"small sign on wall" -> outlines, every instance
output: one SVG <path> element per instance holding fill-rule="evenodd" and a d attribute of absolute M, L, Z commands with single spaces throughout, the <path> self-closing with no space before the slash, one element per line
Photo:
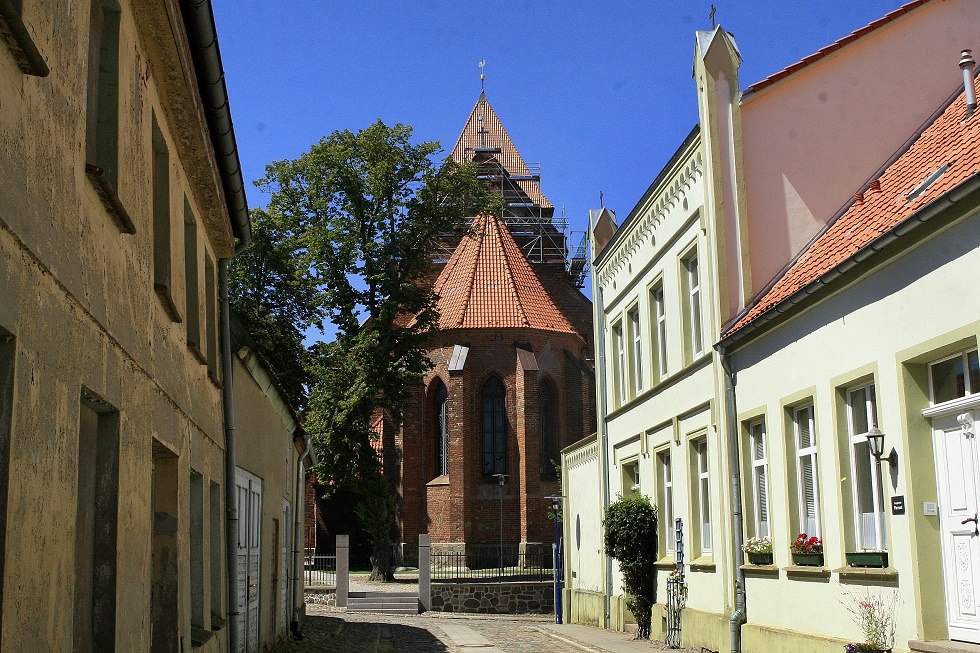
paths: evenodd
<path fill-rule="evenodd" d="M 927 516 L 934 516 L 938 515 L 938 507 L 937 503 L 933 502 L 923 502 L 923 514 Z"/>
<path fill-rule="evenodd" d="M 891 497 L 891 511 L 893 515 L 904 515 L 906 511 L 905 504 L 904 495 L 899 495 Z"/>

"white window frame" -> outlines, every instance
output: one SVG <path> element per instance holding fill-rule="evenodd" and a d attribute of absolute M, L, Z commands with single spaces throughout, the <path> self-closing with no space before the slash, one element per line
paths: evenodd
<path fill-rule="evenodd" d="M 653 292 L 656 312 L 658 349 L 659 357 L 658 364 L 659 370 L 659 377 L 662 379 L 666 377 L 668 368 L 667 353 L 668 349 L 667 344 L 667 326 L 664 287 L 662 283 L 655 287 Z"/>
<path fill-rule="evenodd" d="M 665 553 L 672 555 L 675 549 L 674 532 L 673 489 L 671 465 L 671 454 L 669 449 L 658 454 L 658 464 L 661 465 L 662 492 L 663 502 L 662 510 L 665 514 L 664 521 Z"/>
<path fill-rule="evenodd" d="M 613 327 L 613 334 L 617 349 L 616 360 L 617 366 L 616 375 L 618 386 L 618 391 L 619 405 L 625 405 L 627 398 L 625 343 L 623 321 L 619 320 Z"/>
<path fill-rule="evenodd" d="M 712 552 L 712 540 L 710 510 L 710 485 L 709 463 L 707 449 L 707 438 L 702 438 L 695 443 L 697 455 L 698 490 L 698 506 L 700 530 L 700 551 L 702 556 L 710 556 Z"/>
<path fill-rule="evenodd" d="M 928 365 L 928 380 L 930 403 L 932 406 L 937 405 L 935 398 L 935 391 L 933 377 L 933 367 L 937 364 L 942 363 L 957 358 L 962 358 L 964 367 L 964 383 L 965 395 L 940 403 L 948 403 L 968 397 L 975 394 L 980 393 L 980 387 L 973 389 L 970 377 L 969 362 L 968 355 L 978 352 L 978 348 L 972 348 L 932 361 Z"/>
<path fill-rule="evenodd" d="M 639 395 L 643 390 L 642 371 L 642 352 L 640 327 L 639 308 L 635 306 L 632 310 L 628 311 L 627 316 L 632 344 L 631 359 L 632 357 L 633 389 L 635 395 Z"/>
<path fill-rule="evenodd" d="M 867 548 L 883 550 L 888 546 L 884 522 L 885 518 L 884 496 L 880 464 L 870 453 L 870 446 L 867 450 L 867 459 L 858 461 L 857 445 L 868 445 L 867 432 L 855 432 L 854 411 L 863 409 L 869 428 L 877 425 L 876 396 L 874 382 L 862 384 L 846 388 L 847 423 L 850 454 L 852 502 L 854 517 L 854 543 L 856 548 L 861 549 Z M 870 466 L 872 485 L 872 504 L 875 517 L 873 539 L 868 547 L 864 545 L 865 538 L 859 493 L 857 469 L 859 464 Z M 863 406 L 855 406 L 855 394 L 861 391 L 865 391 Z"/>
<path fill-rule="evenodd" d="M 768 449 L 766 439 L 766 429 L 764 417 L 750 421 L 748 425 L 750 456 L 752 468 L 752 491 L 754 511 L 754 533 L 756 537 L 772 536 L 771 522 L 769 512 L 770 498 L 768 480 Z M 764 502 L 759 492 L 760 486 L 764 495 Z M 756 446 L 757 442 L 762 447 Z"/>
<path fill-rule="evenodd" d="M 692 358 L 698 358 L 703 352 L 703 338 L 701 318 L 701 293 L 699 273 L 700 267 L 696 250 L 684 260 L 684 266 L 687 276 L 687 283 L 689 295 L 689 312 Z"/>
<path fill-rule="evenodd" d="M 805 532 L 808 536 L 822 538 L 818 464 L 817 449 L 817 438 L 815 429 L 814 406 L 813 402 L 793 408 L 793 418 L 795 449 L 799 522 L 800 531 Z M 803 486 L 803 468 L 802 461 L 806 458 L 810 459 L 813 478 L 814 512 L 815 527 L 811 529 L 807 527 L 806 508 Z M 812 443 L 807 447 L 801 447 L 801 433 L 800 428 L 801 414 L 809 412 L 808 425 Z"/>

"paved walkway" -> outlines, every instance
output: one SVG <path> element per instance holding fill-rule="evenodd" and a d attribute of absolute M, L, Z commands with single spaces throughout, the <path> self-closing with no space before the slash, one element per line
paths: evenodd
<path fill-rule="evenodd" d="M 362 613 L 349 613 L 324 606 L 308 604 L 303 641 L 285 643 L 274 649 L 273 653 L 594 653 L 650 653 L 664 649 L 662 643 L 632 640 L 628 634 L 601 630 L 584 626 L 554 624 L 547 617 L 510 615 L 457 615 L 442 613 L 427 613 L 417 616 L 391 616 Z"/>

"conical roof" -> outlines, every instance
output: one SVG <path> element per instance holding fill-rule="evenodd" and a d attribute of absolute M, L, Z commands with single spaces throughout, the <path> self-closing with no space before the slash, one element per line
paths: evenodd
<path fill-rule="evenodd" d="M 440 315 L 438 328 L 442 330 L 466 328 L 527 328 L 578 334 L 559 309 L 520 250 L 509 230 L 496 216 L 484 214 L 475 218 L 471 235 L 463 238 L 435 282 L 434 291 L 438 296 L 437 309 Z"/>
<path fill-rule="evenodd" d="M 476 160 L 478 161 L 490 158 L 496 160 L 509 176 L 531 176 L 531 172 L 484 93 L 481 92 L 479 99 L 474 107 L 452 152 L 452 158 L 459 163 Z M 537 181 L 525 179 L 513 181 L 532 201 L 544 208 L 554 208 L 542 192 Z"/>

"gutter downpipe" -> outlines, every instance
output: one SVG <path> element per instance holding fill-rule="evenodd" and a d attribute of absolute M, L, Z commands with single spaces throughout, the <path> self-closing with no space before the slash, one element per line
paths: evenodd
<path fill-rule="evenodd" d="M 736 374 L 731 364 L 731 359 L 724 346 L 720 344 L 716 346 L 724 372 L 725 384 L 725 409 L 731 481 L 732 535 L 733 548 L 732 555 L 735 578 L 735 611 L 730 617 L 730 653 L 740 653 L 740 627 L 747 621 L 745 579 L 742 568 L 744 564 L 743 539 L 744 530 L 743 525 L 742 496 L 740 470 L 738 429 L 735 388 L 736 384 Z"/>
<path fill-rule="evenodd" d="M 602 318 L 604 310 L 603 292 L 601 286 L 595 290 L 598 299 L 595 304 L 594 321 L 594 331 L 598 348 L 598 369 L 599 377 L 597 385 L 599 397 L 600 449 L 600 469 L 602 476 L 601 492 L 602 510 L 603 519 L 610 505 L 610 490 L 609 471 L 607 463 L 608 451 L 607 404 L 605 343 Z M 604 628 L 608 630 L 611 626 L 612 566 L 612 558 L 604 550 L 605 556 Z"/>
<path fill-rule="evenodd" d="M 224 373 L 222 387 L 225 429 L 225 478 L 226 500 L 226 540 L 228 599 L 228 631 L 229 651 L 234 652 L 239 650 L 239 626 L 241 615 L 238 611 L 238 601 L 239 593 L 237 567 L 239 518 L 237 505 L 236 450 L 234 418 L 232 356 L 230 332 L 230 306 L 228 296 L 228 259 L 219 259 L 220 326 L 222 341 L 222 368 Z"/>
<path fill-rule="evenodd" d="M 305 587 L 304 576 L 304 562 L 302 540 L 303 535 L 302 530 L 305 507 L 303 491 L 305 484 L 305 462 L 308 456 L 312 456 L 311 436 L 300 427 L 295 432 L 294 437 L 303 436 L 305 447 L 298 460 L 294 488 L 293 561 L 293 580 L 290 613 L 292 617 L 290 624 L 290 629 L 295 639 L 299 640 L 303 639 L 301 631 L 305 619 L 301 620 L 301 611 L 305 615 L 305 604 L 303 600 L 303 591 Z"/>

